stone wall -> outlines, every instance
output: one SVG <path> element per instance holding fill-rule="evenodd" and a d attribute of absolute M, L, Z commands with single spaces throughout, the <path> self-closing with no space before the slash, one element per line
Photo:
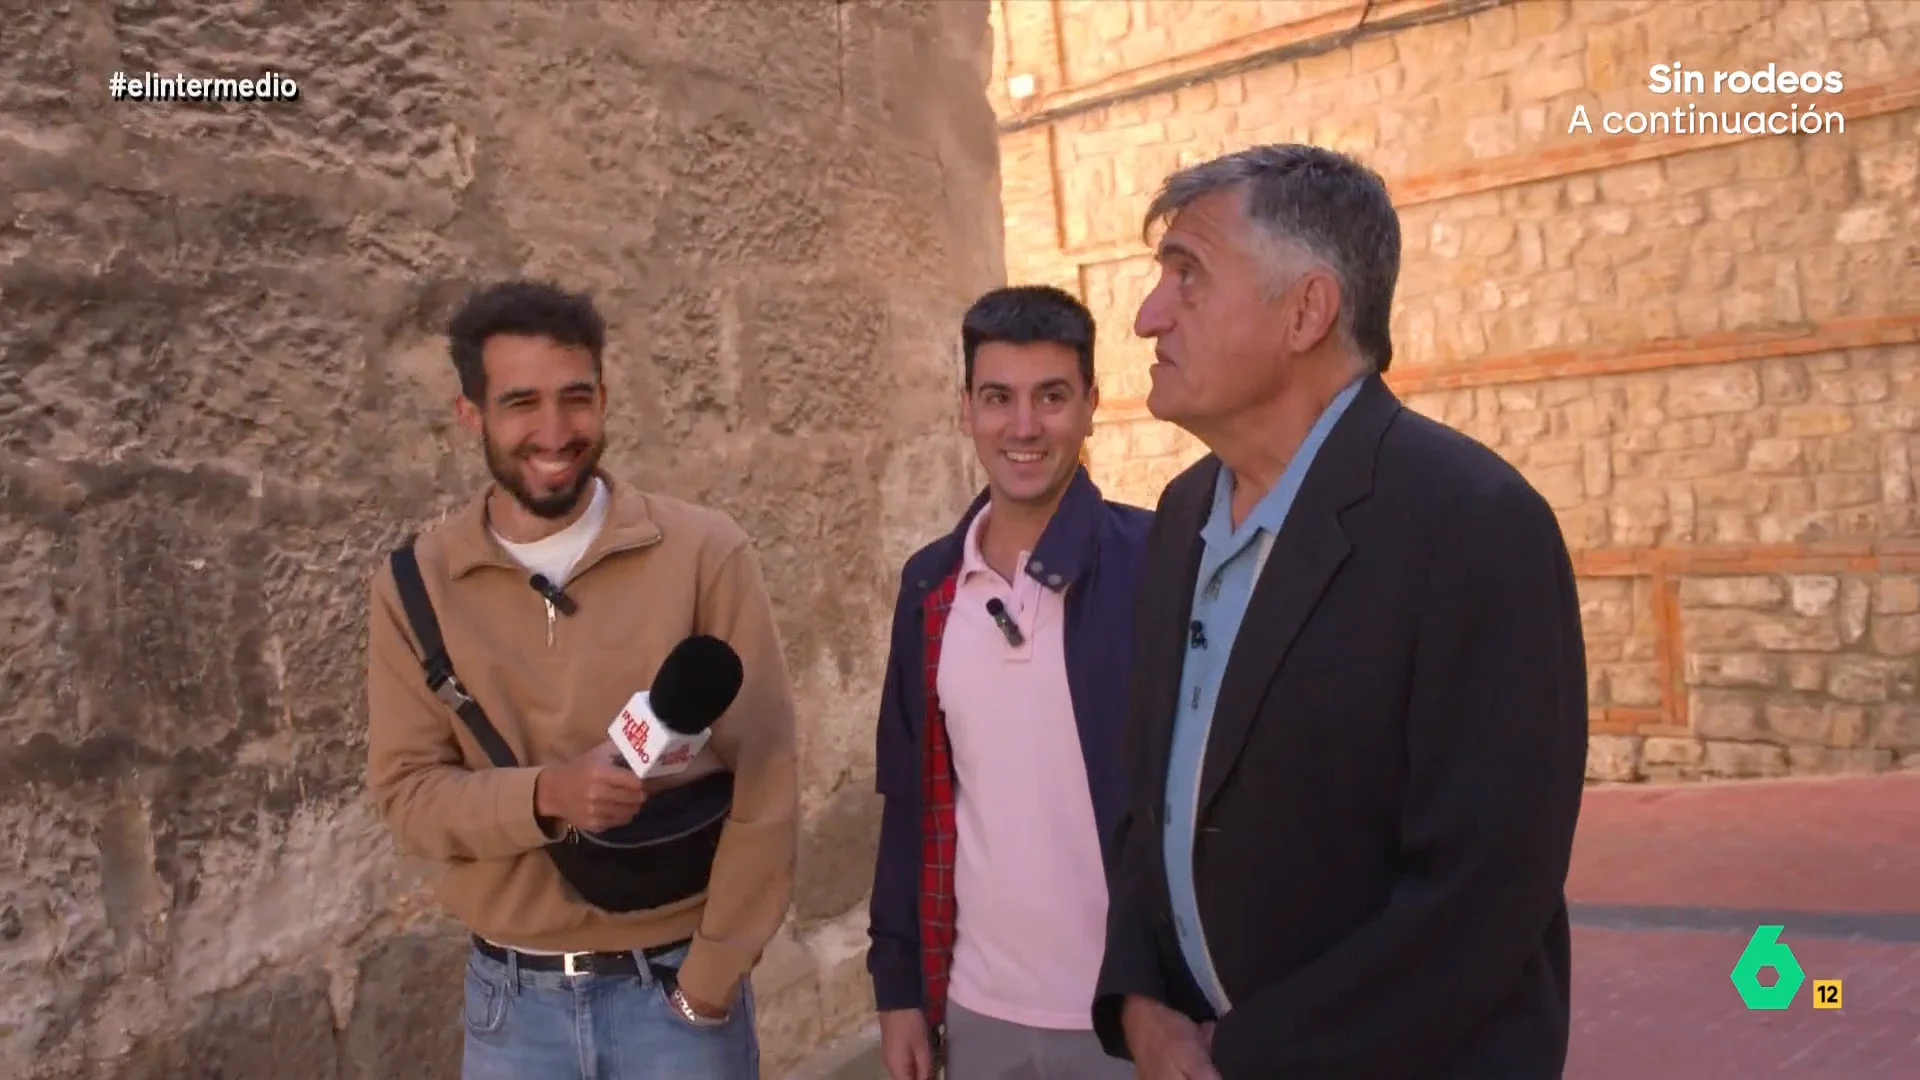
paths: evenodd
<path fill-rule="evenodd" d="M 1138 231 L 1147 195 L 1174 166 L 1260 141 L 1310 141 L 1354 152 L 1387 177 L 1403 215 L 1406 254 L 1393 322 L 1397 357 L 1389 381 L 1412 407 L 1460 427 L 1512 459 L 1554 504 L 1577 558 L 1590 640 L 1594 780 L 1630 780 L 1880 769 L 1920 758 L 1920 101 L 1920 2 L 1420 1 L 997 3 L 993 101 L 1001 116 L 1009 274 L 1078 290 L 1100 319 L 1104 401 L 1091 454 L 1099 481 L 1143 506 L 1203 449 L 1143 409 L 1150 350 L 1130 329 L 1154 270 Z M 1840 93 L 1771 98 L 1844 116 L 1844 130 L 1812 135 L 1606 134 L 1601 117 L 1610 110 L 1756 109 L 1755 96 L 1649 93 L 1649 66 L 1665 62 L 1705 71 L 1766 68 L 1841 72 Z M 1583 105 L 1594 131 L 1568 130 Z"/>
<path fill-rule="evenodd" d="M 383 1080 L 457 1076 L 459 940 L 421 897 L 421 867 L 400 864 L 362 799 L 364 584 L 389 544 L 477 491 L 480 455 L 452 426 L 453 379 L 439 327 L 472 282 L 526 271 L 594 290 L 611 319 L 612 469 L 731 511 L 758 537 L 799 686 L 808 822 L 794 922 L 759 972 L 768 1076 L 870 1008 L 859 963 L 873 832 L 871 729 L 898 560 L 958 511 L 971 491 L 969 450 L 951 434 L 958 316 L 977 293 L 1003 280 L 993 117 L 982 88 L 990 46 L 985 5 L 962 3 L 632 3 L 43 4 L 14 11 L 1 27 L 0 168 L 0 657 L 0 1076 Z M 296 100 L 240 103 L 108 100 L 110 72 L 295 78 Z"/>

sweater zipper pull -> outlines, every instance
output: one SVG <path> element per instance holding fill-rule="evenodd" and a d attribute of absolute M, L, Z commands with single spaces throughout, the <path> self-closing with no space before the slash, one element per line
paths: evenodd
<path fill-rule="evenodd" d="M 556 612 L 552 601 L 543 597 L 543 602 L 545 606 L 546 622 L 546 643 L 550 648 L 554 643 L 554 636 Z"/>

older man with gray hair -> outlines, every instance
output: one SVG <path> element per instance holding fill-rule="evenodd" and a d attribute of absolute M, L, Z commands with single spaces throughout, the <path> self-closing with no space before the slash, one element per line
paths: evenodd
<path fill-rule="evenodd" d="M 1193 434 L 1212 452 L 1169 484 L 1158 503 L 1138 600 L 1127 737 L 1132 799 L 1112 890 L 1106 952 L 1093 1013 L 1106 1052 L 1135 1062 L 1140 1080 L 1413 1080 L 1547 1080 L 1561 1075 L 1568 1043 L 1570 936 L 1564 885 L 1583 788 L 1587 729 L 1585 650 L 1571 561 L 1552 509 L 1512 466 L 1479 443 L 1403 406 L 1381 378 L 1393 359 L 1389 317 L 1400 264 L 1400 225 L 1383 181 L 1349 157 L 1311 145 L 1255 146 L 1172 175 L 1147 211 L 1161 276 L 1139 309 L 1135 332 L 1156 342 L 1149 411 Z"/>

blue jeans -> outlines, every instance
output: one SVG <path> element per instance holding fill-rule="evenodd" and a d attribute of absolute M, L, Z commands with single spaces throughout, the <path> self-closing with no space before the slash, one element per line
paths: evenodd
<path fill-rule="evenodd" d="M 568 975 L 555 971 L 534 971 L 470 950 L 465 979 L 463 1080 L 759 1080 L 759 1055 L 751 988 L 745 979 L 724 1024 L 699 1028 L 682 1019 L 644 961 L 639 975 Z M 685 947 L 652 960 L 652 964 L 677 970 L 685 956 Z"/>

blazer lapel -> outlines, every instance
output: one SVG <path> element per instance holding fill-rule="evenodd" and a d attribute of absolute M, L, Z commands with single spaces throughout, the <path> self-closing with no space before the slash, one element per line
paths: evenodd
<path fill-rule="evenodd" d="M 1202 774 L 1199 804 L 1202 816 L 1218 795 L 1262 711 L 1266 695 L 1292 645 L 1353 547 L 1339 519 L 1340 512 L 1369 495 L 1378 442 L 1401 405 L 1377 374 L 1368 381 L 1321 446 L 1283 526 L 1275 538 L 1231 650 L 1216 702 Z"/>
<path fill-rule="evenodd" d="M 1323 508 L 1296 505 L 1273 544 L 1265 569 L 1257 582 L 1223 674 L 1211 726 L 1199 797 L 1202 814 L 1216 797 L 1260 713 L 1266 692 L 1291 646 L 1352 547 L 1337 519 Z"/>
<path fill-rule="evenodd" d="M 1171 557 L 1147 569 L 1151 587 L 1143 589 L 1143 598 L 1153 606 L 1136 614 L 1148 635 L 1142 655 L 1136 658 L 1133 702 L 1143 735 L 1146 767 L 1140 779 L 1146 783 L 1154 821 L 1158 826 L 1166 794 L 1166 763 L 1170 754 L 1192 609 L 1194 585 L 1204 548 L 1200 533 L 1219 465 L 1210 456 L 1192 476 L 1180 498 L 1170 499 L 1160 512 L 1165 517 Z"/>

